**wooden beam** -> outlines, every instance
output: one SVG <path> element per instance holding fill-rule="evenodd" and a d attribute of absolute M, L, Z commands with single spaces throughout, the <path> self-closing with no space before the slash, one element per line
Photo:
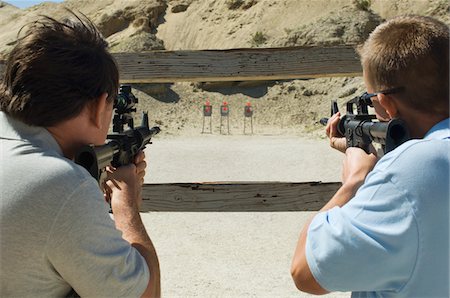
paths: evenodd
<path fill-rule="evenodd" d="M 193 82 L 236 81 L 274 80 L 344 76 L 362 76 L 362 71 L 359 59 L 353 46 L 336 46 L 332 47 L 299 47 L 277 48 L 255 48 L 220 50 L 160 51 L 153 51 L 138 53 L 119 53 L 113 54 L 119 66 L 121 83 L 162 83 L 186 81 Z"/>
<path fill-rule="evenodd" d="M 176 212 L 267 212 L 290 211 L 318 211 L 333 196 L 340 186 L 340 183 L 326 183 L 316 182 L 296 183 L 274 182 L 243 182 L 239 183 L 183 183 L 161 184 L 145 184 L 143 188 L 143 201 L 141 208 L 141 212 L 153 211 Z"/>
<path fill-rule="evenodd" d="M 142 53 L 124 53 L 114 54 L 120 69 L 121 81 L 125 83 L 135 83 L 139 82 L 158 83 L 184 81 L 228 81 L 263 80 L 275 80 L 324 77 L 331 76 L 360 76 L 362 72 L 359 60 L 353 46 L 338 46 L 334 47 L 302 47 L 280 48 L 261 48 L 218 50 L 184 51 L 157 51 Z"/>

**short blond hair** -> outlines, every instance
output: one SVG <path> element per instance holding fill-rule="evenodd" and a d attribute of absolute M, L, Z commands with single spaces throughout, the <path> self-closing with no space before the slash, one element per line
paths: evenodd
<path fill-rule="evenodd" d="M 404 90 L 395 96 L 409 104 L 413 108 L 428 113 L 438 114 L 449 117 L 449 27 L 441 22 L 429 17 L 408 15 L 396 17 L 378 26 L 370 35 L 364 44 L 358 48 L 362 65 L 370 84 L 378 91 L 404 86 Z"/>

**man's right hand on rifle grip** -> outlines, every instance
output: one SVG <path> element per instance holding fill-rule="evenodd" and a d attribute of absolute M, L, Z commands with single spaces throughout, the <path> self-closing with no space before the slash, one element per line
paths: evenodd
<path fill-rule="evenodd" d="M 140 151 L 135 158 L 134 163 L 122 166 L 116 168 L 110 167 L 107 169 L 108 175 L 107 181 L 105 183 L 105 199 L 110 202 L 112 210 L 115 212 L 124 209 L 131 209 L 137 211 L 139 211 L 142 200 L 142 187 L 144 180 L 146 166 L 145 155 L 143 151 Z"/>
<path fill-rule="evenodd" d="M 326 134 L 328 137 L 330 141 L 330 146 L 335 149 L 343 153 L 345 153 L 346 149 L 347 149 L 347 145 L 345 136 L 341 135 L 338 130 L 338 126 L 340 119 L 340 112 L 338 112 L 331 116 L 328 120 L 326 127 Z"/>

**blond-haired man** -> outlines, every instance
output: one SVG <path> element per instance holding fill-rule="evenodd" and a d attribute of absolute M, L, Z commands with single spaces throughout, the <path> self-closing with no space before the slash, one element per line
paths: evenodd
<path fill-rule="evenodd" d="M 322 294 L 333 291 L 352 291 L 353 297 L 449 297 L 449 179 L 450 157 L 449 100 L 449 28 L 444 24 L 429 17 L 411 16 L 401 16 L 390 20 L 378 26 L 359 50 L 367 91 L 373 95 L 371 99 L 378 119 L 382 121 L 397 118 L 404 120 L 413 139 L 403 144 L 378 160 L 374 154 L 367 154 L 359 148 L 347 148 L 344 162 L 342 187 L 312 220 L 302 230 L 292 263 L 292 276 L 298 288 L 309 293 Z M 339 118 L 338 113 L 329 120 L 327 131 L 331 144 L 341 144 L 336 129 Z"/>

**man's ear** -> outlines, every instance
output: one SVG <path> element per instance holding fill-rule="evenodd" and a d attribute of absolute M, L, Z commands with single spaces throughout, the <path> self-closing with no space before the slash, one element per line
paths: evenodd
<path fill-rule="evenodd" d="M 397 103 L 394 98 L 388 95 L 380 93 L 377 96 L 379 103 L 385 110 L 391 119 L 397 117 L 399 113 L 399 111 Z"/>
<path fill-rule="evenodd" d="M 104 93 L 98 98 L 92 102 L 90 107 L 91 111 L 90 115 L 94 125 L 98 128 L 101 129 L 103 124 L 103 116 L 106 111 L 108 93 Z"/>

